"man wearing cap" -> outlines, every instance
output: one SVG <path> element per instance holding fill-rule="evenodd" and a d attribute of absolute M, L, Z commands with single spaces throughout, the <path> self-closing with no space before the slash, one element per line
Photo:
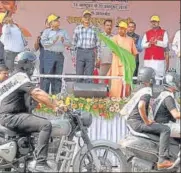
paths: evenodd
<path fill-rule="evenodd" d="M 180 30 L 178 30 L 175 34 L 172 44 L 172 48 L 174 51 L 176 55 L 176 73 L 180 75 Z"/>
<path fill-rule="evenodd" d="M 44 74 L 62 74 L 63 70 L 64 61 L 64 57 L 63 53 L 66 46 L 70 46 L 70 39 L 67 32 L 63 29 L 60 29 L 60 23 L 59 19 L 60 17 L 54 14 L 52 14 L 48 16 L 47 21 L 50 26 L 50 28 L 44 30 L 41 36 L 41 43 L 44 48 Z M 61 92 L 62 80 L 60 79 L 53 79 L 45 78 L 43 81 L 43 90 L 46 90 L 44 91 L 49 92 L 49 89 L 51 83 L 52 93 L 53 94 L 57 94 Z"/>
<path fill-rule="evenodd" d="M 96 28 L 90 24 L 91 18 L 91 12 L 87 10 L 83 11 L 82 24 L 77 26 L 74 31 L 72 45 L 75 49 L 76 53 L 76 75 L 93 75 L 95 64 L 96 61 L 99 61 L 99 58 L 96 58 L 100 56 L 100 44 L 95 30 Z M 85 83 L 89 83 L 93 81 L 90 79 L 85 79 Z M 80 82 L 84 81 L 81 79 L 76 80 L 79 82 Z"/>
<path fill-rule="evenodd" d="M 165 73 L 166 68 L 165 63 L 165 48 L 169 47 L 168 46 L 168 35 L 166 31 L 159 26 L 160 20 L 159 16 L 152 16 L 150 20 L 151 21 L 152 29 L 148 30 L 145 34 L 142 41 L 142 46 L 145 50 L 144 61 L 144 66 L 147 67 L 151 67 L 155 70 L 156 74 L 156 77 L 163 77 Z"/>
<path fill-rule="evenodd" d="M 138 52 L 137 51 L 134 40 L 130 37 L 127 36 L 127 28 L 128 26 L 126 22 L 122 21 L 121 21 L 117 27 L 118 27 L 118 34 L 114 36 L 113 37 L 113 41 L 121 47 L 125 49 L 131 53 L 135 56 L 136 56 Z M 121 98 L 125 96 L 128 97 L 130 94 L 130 85 L 126 84 L 123 84 L 123 81 L 119 79 L 112 79 L 111 82 L 110 96 L 113 97 Z M 110 69 L 107 75 L 112 76 L 123 76 L 124 74 L 124 68 L 125 68 L 120 60 L 121 59 L 114 54 L 113 55 L 112 64 Z"/>

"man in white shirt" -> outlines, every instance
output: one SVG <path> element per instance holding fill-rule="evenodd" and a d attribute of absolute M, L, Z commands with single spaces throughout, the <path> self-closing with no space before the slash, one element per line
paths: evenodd
<path fill-rule="evenodd" d="M 144 61 L 144 66 L 146 67 L 150 67 L 154 69 L 156 73 L 156 77 L 163 77 L 166 71 L 165 64 L 168 61 L 165 61 L 165 48 L 169 47 L 168 46 L 168 35 L 166 31 L 159 26 L 160 20 L 159 16 L 152 16 L 150 21 L 152 26 L 152 29 L 148 30 L 145 34 L 142 41 L 142 46 L 145 50 Z"/>
<path fill-rule="evenodd" d="M 180 74 L 180 30 L 178 30 L 175 35 L 172 43 L 172 48 L 174 51 L 176 55 L 176 70 L 177 74 Z"/>
<path fill-rule="evenodd" d="M 13 71 L 14 65 L 14 60 L 17 55 L 18 54 L 23 51 L 24 51 L 26 44 L 26 42 L 19 27 L 15 24 L 14 23 L 12 18 L 10 17 L 6 17 L 3 22 L 2 32 L 1 41 L 3 43 L 4 47 L 4 57 L 5 65 L 10 69 L 8 70 Z"/>

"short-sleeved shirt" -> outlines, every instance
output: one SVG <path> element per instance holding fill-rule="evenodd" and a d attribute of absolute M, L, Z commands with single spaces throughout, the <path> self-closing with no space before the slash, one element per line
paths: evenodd
<path fill-rule="evenodd" d="M 171 115 L 170 111 L 172 111 L 172 110 L 177 108 L 174 100 L 171 96 L 167 97 L 166 97 L 161 104 L 159 109 L 158 109 L 157 113 L 155 117 L 155 121 L 159 123 L 169 123 L 167 122 L 171 121 L 175 122 L 175 120 L 173 116 Z"/>
<path fill-rule="evenodd" d="M 139 101 L 128 118 L 129 121 L 129 119 L 134 120 L 143 121 L 139 112 L 139 107 L 138 109 Z M 147 94 L 143 95 L 140 99 L 140 101 L 144 101 L 146 104 L 146 113 L 148 116 L 149 105 L 151 97 L 149 94 Z"/>
<path fill-rule="evenodd" d="M 36 89 L 35 85 L 30 82 L 28 82 L 26 83 L 20 87 L 15 91 L 8 96 L 3 100 L 2 101 L 0 107 L 0 116 L 1 118 L 1 114 L 13 114 L 27 112 L 27 110 L 26 101 L 24 96 L 26 93 L 30 93 L 35 87 Z"/>

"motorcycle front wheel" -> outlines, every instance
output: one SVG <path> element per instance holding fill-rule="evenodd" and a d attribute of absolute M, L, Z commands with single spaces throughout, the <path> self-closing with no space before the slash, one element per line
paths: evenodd
<path fill-rule="evenodd" d="M 120 149 L 116 149 L 112 147 L 105 145 L 101 145 L 97 146 L 94 146 L 92 150 L 94 150 L 100 162 L 101 166 L 101 171 L 99 172 L 129 172 L 128 169 L 126 161 L 124 156 Z M 73 166 L 73 172 L 97 172 L 96 169 L 96 167 L 92 157 L 91 153 L 84 150 L 80 153 L 79 157 L 75 157 L 74 163 Z"/>

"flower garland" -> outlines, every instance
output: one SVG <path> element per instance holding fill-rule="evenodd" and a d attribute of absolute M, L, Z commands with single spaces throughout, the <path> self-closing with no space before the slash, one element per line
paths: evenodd
<path fill-rule="evenodd" d="M 125 104 L 129 100 L 125 100 L 117 98 L 83 98 L 81 97 L 77 98 L 73 96 L 70 96 L 58 98 L 58 96 L 54 95 L 52 95 L 51 98 L 53 99 L 57 99 L 59 105 L 66 104 L 64 105 L 70 106 L 74 109 L 78 109 L 84 111 L 89 112 L 96 116 L 101 116 L 105 118 L 106 119 L 110 119 L 114 118 L 115 115 L 119 113 L 121 109 Z M 42 104 L 38 104 L 37 108 L 34 110 L 37 112 L 42 112 L 50 114 L 54 114 L 53 110 L 49 108 Z"/>

